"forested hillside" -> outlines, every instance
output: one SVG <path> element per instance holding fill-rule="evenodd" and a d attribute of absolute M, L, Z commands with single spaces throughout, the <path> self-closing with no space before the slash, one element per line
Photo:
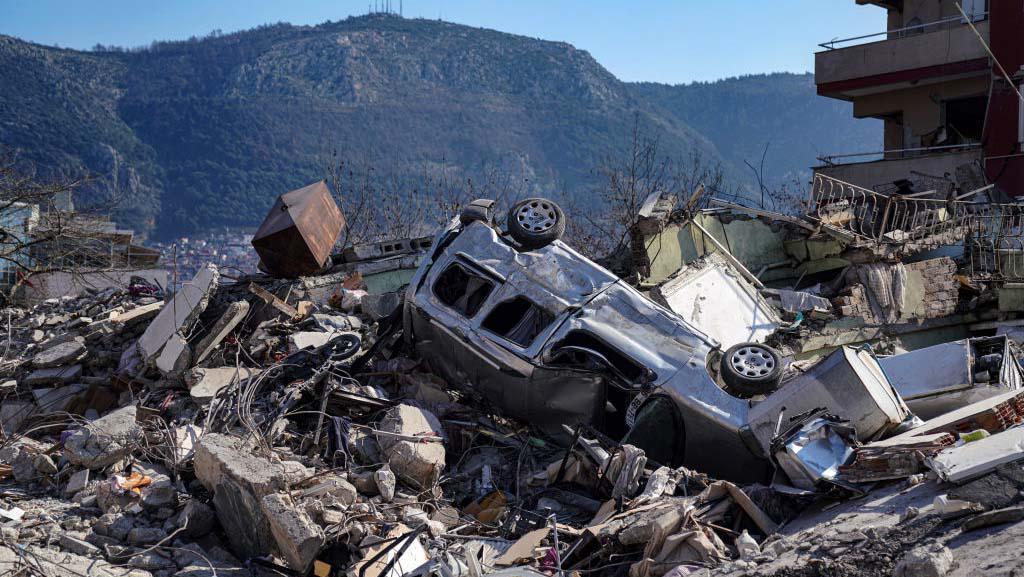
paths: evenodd
<path fill-rule="evenodd" d="M 81 191 L 77 202 L 112 202 L 122 224 L 165 237 L 210 227 L 257 224 L 276 195 L 321 177 L 332 150 L 392 173 L 412 175 L 441 167 L 454 182 L 471 178 L 485 170 L 507 171 L 531 194 L 563 193 L 585 200 L 594 188 L 593 167 L 625 146 L 634 123 L 659 137 L 661 153 L 682 158 L 697 149 L 708 163 L 721 163 L 734 187 L 750 187 L 751 176 L 741 161 L 759 159 L 764 142 L 771 142 L 766 175 L 777 181 L 812 163 L 816 151 L 864 148 L 881 130 L 851 121 L 847 107 L 815 96 L 811 76 L 773 75 L 680 86 L 622 83 L 585 52 L 569 45 L 442 22 L 375 15 L 312 26 L 272 25 L 233 34 L 157 44 L 142 50 L 105 49 L 85 52 L 40 46 L 0 36 L 0 144 L 15 147 L 44 174 L 94 174 L 96 179 Z"/>

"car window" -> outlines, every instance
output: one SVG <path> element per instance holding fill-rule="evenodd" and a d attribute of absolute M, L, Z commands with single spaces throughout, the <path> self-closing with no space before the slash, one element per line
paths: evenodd
<path fill-rule="evenodd" d="M 494 289 L 494 283 L 486 278 L 466 270 L 463 266 L 453 263 L 446 268 L 438 277 L 433 287 L 434 294 L 441 302 L 467 317 L 473 317 L 480 309 L 483 304 Z"/>
<path fill-rule="evenodd" d="M 554 321 L 554 316 L 550 313 L 522 296 L 497 304 L 483 321 L 482 327 L 507 339 L 525 348 L 529 347 L 537 336 Z"/>
<path fill-rule="evenodd" d="M 617 372 L 630 383 L 643 382 L 649 380 L 650 372 L 629 357 L 586 332 L 575 330 L 566 334 L 565 338 L 561 340 L 551 348 L 556 355 L 561 351 L 572 353 L 584 350 L 599 354 Z M 560 355 L 559 364 L 570 364 L 576 361 L 584 361 L 578 355 L 577 354 Z"/>

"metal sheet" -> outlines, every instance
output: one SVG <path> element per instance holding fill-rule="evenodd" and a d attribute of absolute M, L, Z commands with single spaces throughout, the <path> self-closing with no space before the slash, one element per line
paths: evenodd
<path fill-rule="evenodd" d="M 285 193 L 279 197 L 254 235 L 252 245 L 260 256 L 264 268 L 273 275 L 290 278 L 318 273 L 327 263 L 334 245 L 345 223 L 345 219 L 331 195 L 325 181 L 320 182 Z"/>
<path fill-rule="evenodd" d="M 673 277 L 652 291 L 652 296 L 693 325 L 698 326 L 725 348 L 744 342 L 762 342 L 782 324 L 781 320 L 764 298 L 726 262 L 717 255 L 709 255 L 701 263 L 688 265 Z"/>
<path fill-rule="evenodd" d="M 784 450 L 775 454 L 776 460 L 795 486 L 804 489 L 813 489 L 817 483 L 823 480 L 832 480 L 838 475 L 839 467 L 849 462 L 853 454 L 853 448 L 841 434 L 833 428 L 832 422 L 819 418 L 809 422 L 785 441 Z"/>

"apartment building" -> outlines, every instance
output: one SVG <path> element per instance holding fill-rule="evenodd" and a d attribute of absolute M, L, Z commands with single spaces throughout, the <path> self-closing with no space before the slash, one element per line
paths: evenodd
<path fill-rule="evenodd" d="M 854 116 L 884 120 L 884 149 L 834 151 L 820 158 L 815 173 L 881 192 L 904 189 L 920 191 L 932 188 L 937 179 L 952 180 L 962 192 L 990 183 L 1007 196 L 1024 196 L 1024 109 L 1017 92 L 1024 79 L 1024 0 L 855 0 L 866 9 L 886 9 L 886 29 L 865 36 L 824 42 L 815 59 L 816 86 L 820 95 L 852 102 Z M 1009 83 L 996 62 L 1000 63 L 1013 84 Z"/>

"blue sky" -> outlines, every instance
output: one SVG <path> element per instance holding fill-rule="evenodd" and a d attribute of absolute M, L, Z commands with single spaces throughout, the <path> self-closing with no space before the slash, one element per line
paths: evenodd
<path fill-rule="evenodd" d="M 680 83 L 711 80 L 744 74 L 780 71 L 803 72 L 813 70 L 813 54 L 819 42 L 881 31 L 885 28 L 884 10 L 871 6 L 858 6 L 854 0 L 465 0 L 392 0 L 394 10 L 402 1 L 405 16 L 434 18 L 551 40 L 565 41 L 588 51 L 609 70 L 623 80 Z M 98 43 L 126 46 L 148 45 L 152 40 L 172 40 L 204 35 L 215 29 L 229 32 L 280 21 L 296 24 L 313 24 L 365 13 L 371 0 L 0 0 L 0 32 L 43 44 L 86 49 Z"/>

